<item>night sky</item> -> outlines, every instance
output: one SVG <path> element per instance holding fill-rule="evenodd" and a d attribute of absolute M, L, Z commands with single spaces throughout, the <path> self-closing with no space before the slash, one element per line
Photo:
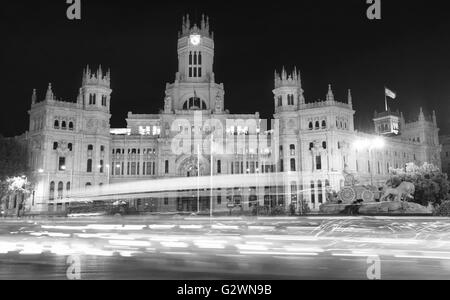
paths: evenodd
<path fill-rule="evenodd" d="M 66 17 L 66 0 L 41 1 L 14 1 L 2 2 L 0 10 L 0 77 L 0 135 L 13 136 L 25 132 L 28 127 L 28 110 L 30 106 L 32 89 L 38 89 L 39 100 L 44 97 L 48 82 L 52 82 L 56 96 L 74 102 L 81 83 L 82 70 L 88 64 L 92 67 L 103 66 L 112 70 L 112 127 L 124 127 L 127 112 L 142 113 L 157 113 L 163 106 L 165 83 L 173 82 L 177 68 L 177 36 L 184 14 L 190 13 L 192 21 L 200 19 L 202 13 L 209 15 L 211 27 L 215 34 L 215 68 L 216 80 L 225 84 L 225 106 L 233 113 L 252 113 L 258 110 L 264 118 L 271 118 L 273 113 L 273 72 L 284 65 L 290 69 L 296 66 L 301 70 L 306 99 L 310 101 L 325 98 L 328 83 L 332 83 L 336 99 L 346 101 L 347 89 L 352 88 L 354 105 L 357 112 L 356 125 L 361 131 L 369 128 L 374 110 L 384 110 L 384 84 L 399 94 L 398 100 L 390 102 L 392 108 L 402 110 L 408 119 L 416 119 L 421 105 L 427 114 L 436 108 L 441 132 L 450 133 L 450 18 L 444 1 L 430 1 L 382 0 L 382 20 L 372 21 L 366 18 L 367 5 L 365 0 L 325 1 L 274 1 L 269 3 L 244 1 L 165 1 L 159 4 L 154 1 L 108 1 L 82 0 L 82 21 L 69 21 Z"/>

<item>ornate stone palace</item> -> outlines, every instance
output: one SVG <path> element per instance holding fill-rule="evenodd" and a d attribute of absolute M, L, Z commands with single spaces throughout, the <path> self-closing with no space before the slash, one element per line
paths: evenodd
<path fill-rule="evenodd" d="M 118 183 L 181 177 L 209 176 L 212 169 L 213 176 L 270 173 L 283 177 L 283 186 L 239 186 L 225 191 L 226 197 L 215 196 L 212 202 L 215 210 L 226 210 L 230 201 L 238 201 L 246 211 L 258 201 L 260 205 L 288 207 L 302 199 L 313 211 L 326 201 L 326 192 L 332 189 L 338 191 L 343 184 L 344 169 L 357 175 L 363 183 L 377 185 L 387 181 L 390 168 L 400 168 L 411 161 L 420 164 L 426 162 L 441 166 L 441 151 L 435 114 L 426 117 L 422 108 L 413 122 L 407 122 L 402 114 L 389 111 L 374 114 L 374 130 L 370 133 L 359 132 L 354 125 L 353 98 L 350 90 L 344 100 L 336 98 L 330 84 L 324 100 L 312 101 L 305 99 L 300 72 L 296 70 L 275 72 L 274 89 L 274 120 L 278 122 L 272 129 L 260 128 L 260 114 L 233 114 L 226 109 L 224 84 L 216 83 L 213 69 L 214 55 L 214 37 L 207 18 L 202 18 L 200 25 L 191 24 L 187 16 L 178 37 L 178 69 L 173 83 L 167 84 L 160 114 L 128 114 L 126 129 L 110 129 L 112 89 L 110 71 L 85 69 L 76 101 L 62 101 L 55 96 L 50 84 L 43 100 L 33 91 L 29 131 L 22 136 L 30 144 L 30 164 L 38 180 L 35 192 L 26 202 L 26 210 L 33 213 L 64 212 L 70 203 L 73 190 Z M 187 131 L 205 139 L 212 129 L 195 123 L 198 118 L 219 120 L 224 135 L 233 139 L 254 134 L 277 138 L 276 147 L 252 148 L 246 144 L 235 152 L 212 156 L 198 153 L 178 153 L 173 149 L 173 138 Z M 155 211 L 160 212 L 205 210 L 209 208 L 209 198 L 202 198 L 199 207 L 194 197 L 179 197 L 175 193 L 173 197 L 133 199 L 129 204 L 140 211 Z M 7 201 L 8 209 L 13 209 L 13 201 Z M 255 129 L 244 124 L 258 124 Z"/>

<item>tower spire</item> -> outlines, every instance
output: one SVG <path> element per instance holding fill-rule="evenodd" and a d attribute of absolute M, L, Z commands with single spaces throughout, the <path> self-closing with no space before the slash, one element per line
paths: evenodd
<path fill-rule="evenodd" d="M 33 105 L 36 104 L 37 100 L 36 89 L 33 89 L 32 98 L 32 103 Z"/>
<path fill-rule="evenodd" d="M 348 89 L 348 105 L 351 107 L 353 107 L 352 96 L 351 89 Z"/>
<path fill-rule="evenodd" d="M 329 102 L 331 102 L 335 100 L 334 98 L 334 94 L 333 93 L 331 84 L 329 84 L 328 87 L 328 92 L 326 97 L 326 101 Z"/>
<path fill-rule="evenodd" d="M 425 116 L 424 114 L 423 109 L 424 108 L 420 107 L 419 120 L 420 121 L 425 121 Z"/>
<path fill-rule="evenodd" d="M 437 125 L 437 119 L 435 110 L 433 110 L 432 121 L 433 119 L 433 123 L 436 127 Z"/>
<path fill-rule="evenodd" d="M 54 100 L 54 95 L 52 89 L 52 85 L 53 84 L 49 83 L 48 88 L 46 94 L 46 96 L 45 100 L 47 101 L 52 100 Z"/>

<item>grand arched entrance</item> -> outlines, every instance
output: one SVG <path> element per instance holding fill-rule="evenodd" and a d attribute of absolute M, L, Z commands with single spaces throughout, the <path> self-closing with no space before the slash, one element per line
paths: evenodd
<path fill-rule="evenodd" d="M 193 185 L 192 189 L 179 191 L 179 194 L 177 198 L 177 210 L 181 212 L 197 212 L 208 211 L 210 206 L 210 202 L 207 190 L 199 190 L 199 188 Z M 178 165 L 177 172 L 180 177 L 190 177 L 207 176 L 209 168 L 209 162 L 202 157 L 200 157 L 200 162 L 197 156 L 185 156 L 178 159 L 179 163 Z"/>

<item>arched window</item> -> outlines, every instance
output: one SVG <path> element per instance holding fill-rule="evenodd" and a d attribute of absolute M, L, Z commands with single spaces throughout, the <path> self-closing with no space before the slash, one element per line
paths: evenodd
<path fill-rule="evenodd" d="M 51 201 L 55 199 L 55 182 L 52 181 L 50 184 L 49 195 L 49 200 L 51 200 Z"/>
<path fill-rule="evenodd" d="M 185 110 L 206 110 L 207 108 L 207 106 L 205 102 L 199 98 L 197 97 L 192 97 L 184 103 L 183 108 Z"/>
<path fill-rule="evenodd" d="M 323 141 L 325 142 L 322 142 L 322 147 L 323 149 L 327 149 L 327 142 Z"/>
<path fill-rule="evenodd" d="M 59 182 L 58 185 L 58 199 L 62 199 L 63 197 L 63 192 L 64 186 L 63 182 Z"/>
<path fill-rule="evenodd" d="M 88 159 L 87 162 L 87 172 L 90 173 L 92 172 L 92 159 Z"/>
<path fill-rule="evenodd" d="M 278 107 L 281 107 L 283 105 L 282 100 L 282 96 L 278 96 L 278 100 L 277 98 L 278 104 L 277 102 Z"/>
<path fill-rule="evenodd" d="M 85 187 L 88 188 L 92 186 L 93 185 L 89 182 L 85 184 Z"/>
<path fill-rule="evenodd" d="M 311 130 L 315 129 L 313 127 L 313 122 L 309 122 L 309 129 Z"/>
<path fill-rule="evenodd" d="M 326 121 L 324 121 L 326 120 L 322 121 L 322 129 L 326 129 L 327 125 Z"/>
<path fill-rule="evenodd" d="M 93 145 L 88 145 L 88 151 L 93 151 Z"/>
<path fill-rule="evenodd" d="M 318 121 L 316 121 L 315 126 L 316 129 L 320 129 L 320 122 Z"/>
<path fill-rule="evenodd" d="M 73 151 L 73 144 L 71 143 L 69 143 L 68 146 L 69 151 Z"/>
<path fill-rule="evenodd" d="M 53 150 L 57 150 L 59 146 L 58 142 L 54 142 L 53 145 Z"/>
<path fill-rule="evenodd" d="M 106 95 L 102 95 L 102 106 L 106 107 L 107 105 L 107 96 Z"/>
<path fill-rule="evenodd" d="M 59 122 L 60 121 L 56 120 L 54 122 L 54 127 L 55 129 L 59 129 Z"/>
<path fill-rule="evenodd" d="M 71 189 L 71 183 L 69 182 L 67 182 L 66 186 L 66 190 L 68 193 Z"/>
<path fill-rule="evenodd" d="M 311 142 L 309 145 L 309 150 L 312 150 L 314 147 L 314 143 Z"/>
<path fill-rule="evenodd" d="M 311 203 L 314 204 L 315 204 L 316 201 L 315 197 L 316 198 L 315 184 L 314 181 L 311 181 L 311 186 L 310 184 L 311 192 Z"/>
<path fill-rule="evenodd" d="M 74 129 L 74 123 L 73 122 L 69 122 L 69 130 L 73 131 Z"/>
<path fill-rule="evenodd" d="M 291 156 L 295 156 L 295 149 L 296 149 L 294 144 L 291 144 L 290 147 L 290 154 Z"/>
<path fill-rule="evenodd" d="M 61 128 L 65 130 L 66 128 L 67 130 L 67 125 L 66 121 L 62 121 L 61 126 Z"/>

